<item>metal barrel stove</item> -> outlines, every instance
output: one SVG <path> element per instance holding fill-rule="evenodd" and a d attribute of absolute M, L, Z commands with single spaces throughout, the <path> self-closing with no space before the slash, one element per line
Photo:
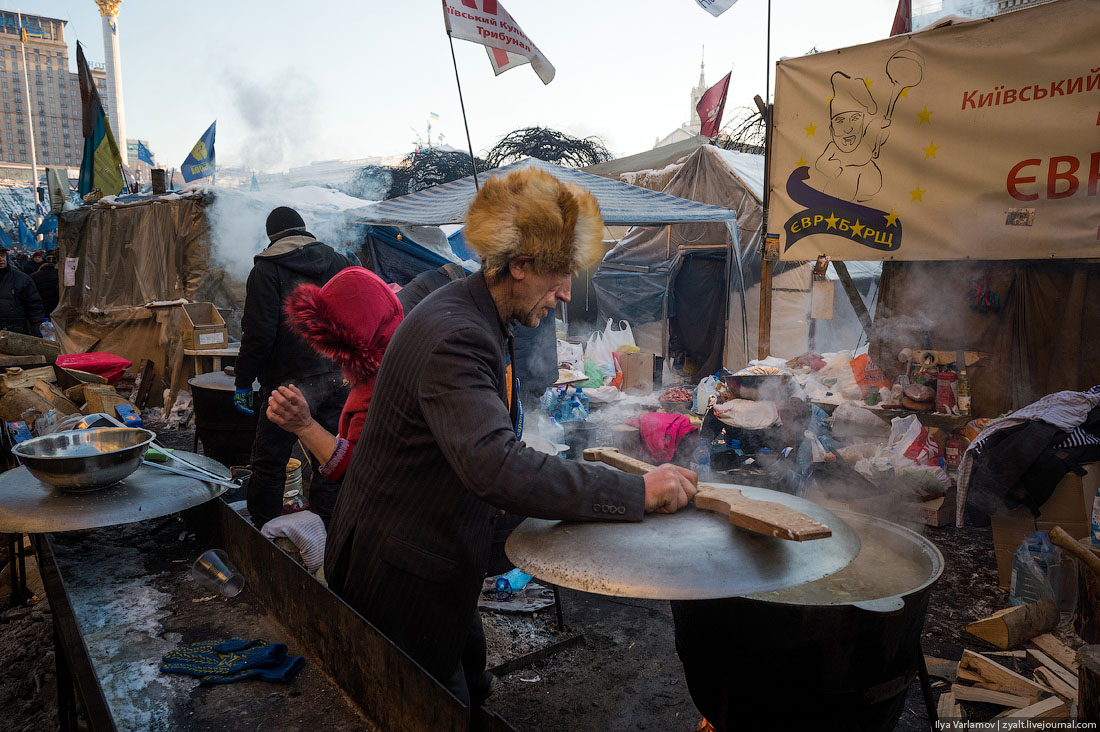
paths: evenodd
<path fill-rule="evenodd" d="M 921 652 L 920 639 L 931 591 L 943 571 L 943 556 L 929 540 L 899 525 L 867 516 L 837 512 L 860 536 L 863 548 L 851 565 L 830 577 L 784 590 L 737 598 L 672 602 L 677 646 L 693 702 L 716 730 L 773 728 L 777 722 L 786 729 L 843 730 L 847 732 L 888 732 L 894 729 L 903 709 L 909 687 L 918 674 Z"/>
<path fill-rule="evenodd" d="M 197 438 L 202 444 L 204 454 L 227 466 L 249 464 L 256 428 L 257 416 L 240 413 L 234 406 L 234 378 L 225 373 L 218 371 L 189 378 L 194 407 Z M 258 395 L 254 396 L 255 409 L 260 409 Z"/>

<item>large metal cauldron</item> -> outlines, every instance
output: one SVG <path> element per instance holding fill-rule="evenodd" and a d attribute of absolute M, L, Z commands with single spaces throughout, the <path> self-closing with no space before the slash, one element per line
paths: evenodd
<path fill-rule="evenodd" d="M 227 466 L 244 465 L 250 462 L 251 449 L 255 435 L 257 419 L 255 415 L 246 415 L 236 410 L 233 399 L 235 389 L 234 378 L 220 371 L 201 375 L 189 379 L 195 412 L 197 436 L 202 444 L 204 454 Z M 254 405 L 259 408 L 259 395 L 254 393 Z M 257 387 L 255 383 L 252 388 L 256 391 Z"/>
<path fill-rule="evenodd" d="M 943 571 L 943 556 L 929 540 L 896 524 L 861 515 L 837 511 L 861 537 L 862 549 L 852 564 L 830 577 L 784 590 L 740 598 L 672 602 L 677 648 L 692 697 L 699 710 L 718 730 L 803 729 L 864 732 L 893 730 L 901 713 L 910 683 L 916 678 L 921 649 L 919 642 L 931 590 Z"/>

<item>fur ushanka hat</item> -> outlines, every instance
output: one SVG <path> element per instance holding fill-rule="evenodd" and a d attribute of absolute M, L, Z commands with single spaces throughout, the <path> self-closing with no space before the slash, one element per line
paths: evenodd
<path fill-rule="evenodd" d="M 532 257 L 535 271 L 546 274 L 574 273 L 598 261 L 602 255 L 602 218 L 596 198 L 580 187 L 566 185 L 550 174 L 536 168 L 525 168 L 487 179 L 467 211 L 464 236 L 471 249 L 481 258 L 485 277 L 491 281 L 507 269 L 509 261 L 520 256 Z"/>
<path fill-rule="evenodd" d="M 342 367 L 345 376 L 353 385 L 365 382 L 376 373 L 391 337 L 403 318 L 403 307 L 388 285 L 372 272 L 361 267 L 348 267 L 336 274 L 322 287 L 307 283 L 300 284 L 286 300 L 284 307 L 291 328 L 305 339 L 315 350 Z"/>

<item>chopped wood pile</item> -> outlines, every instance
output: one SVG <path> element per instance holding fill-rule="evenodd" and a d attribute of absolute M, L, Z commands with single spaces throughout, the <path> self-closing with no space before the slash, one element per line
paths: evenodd
<path fill-rule="evenodd" d="M 965 626 L 968 633 L 1004 650 L 983 652 L 964 650 L 959 661 L 925 657 L 929 674 L 950 682 L 950 688 L 941 694 L 938 701 L 938 716 L 941 721 L 968 719 L 966 702 L 993 705 L 1004 708 L 993 719 L 1061 720 L 1078 717 L 1080 695 L 1078 653 L 1050 633 L 1058 625 L 1059 613 L 1054 601 L 1046 599 L 1039 602 L 1008 608 Z"/>

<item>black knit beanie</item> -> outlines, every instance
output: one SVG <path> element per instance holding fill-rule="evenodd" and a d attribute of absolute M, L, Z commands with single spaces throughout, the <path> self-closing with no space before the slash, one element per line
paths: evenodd
<path fill-rule="evenodd" d="M 266 221 L 266 228 L 267 234 L 270 238 L 274 237 L 282 232 L 293 229 L 305 229 L 305 223 L 301 216 L 294 209 L 287 207 L 277 207 L 269 215 Z"/>

